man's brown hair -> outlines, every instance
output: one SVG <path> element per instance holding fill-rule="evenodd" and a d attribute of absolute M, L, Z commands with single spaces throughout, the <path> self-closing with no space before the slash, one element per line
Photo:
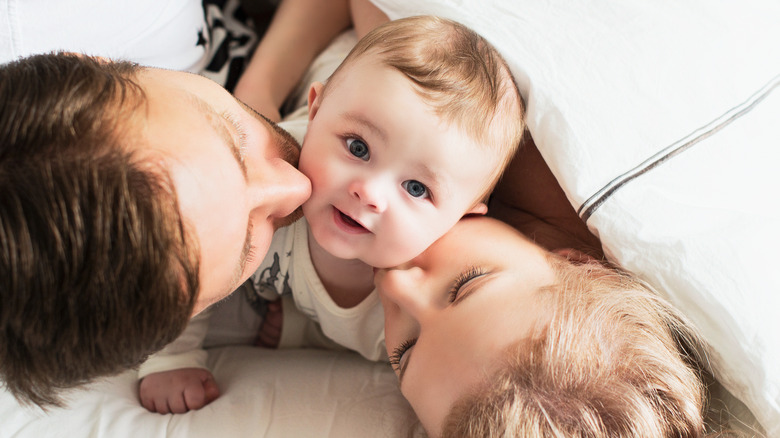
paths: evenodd
<path fill-rule="evenodd" d="M 63 404 L 62 391 L 136 366 L 181 333 L 190 318 L 198 290 L 198 260 L 187 243 L 173 188 L 164 169 L 134 157 L 125 146 L 141 137 L 131 134 L 136 115 L 145 107 L 144 91 L 133 81 L 140 67 L 130 63 L 116 63 L 70 54 L 36 55 L 0 66 L 0 381 L 19 401 L 43 406 Z"/>

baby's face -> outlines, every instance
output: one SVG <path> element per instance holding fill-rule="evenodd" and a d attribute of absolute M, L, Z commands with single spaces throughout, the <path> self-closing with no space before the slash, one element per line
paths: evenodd
<path fill-rule="evenodd" d="M 312 197 L 302 206 L 315 239 L 327 251 L 340 258 L 361 260 L 375 267 L 390 267 L 413 258 L 446 232 L 466 213 L 484 213 L 485 206 L 477 203 L 496 171 L 499 161 L 497 155 L 478 144 L 454 125 L 444 122 L 415 92 L 410 81 L 399 72 L 382 65 L 371 56 L 366 56 L 344 71 L 323 98 L 321 87 L 314 85 L 310 94 L 310 122 L 301 153 L 299 168 L 312 181 Z"/>

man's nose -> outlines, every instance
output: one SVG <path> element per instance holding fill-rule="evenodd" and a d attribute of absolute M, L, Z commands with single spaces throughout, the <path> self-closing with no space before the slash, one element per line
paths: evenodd
<path fill-rule="evenodd" d="M 311 181 L 291 164 L 280 158 L 274 158 L 261 170 L 262 174 L 254 183 L 254 201 L 256 206 L 266 209 L 267 217 L 274 219 L 284 218 L 291 214 L 307 200 L 311 193 Z"/>

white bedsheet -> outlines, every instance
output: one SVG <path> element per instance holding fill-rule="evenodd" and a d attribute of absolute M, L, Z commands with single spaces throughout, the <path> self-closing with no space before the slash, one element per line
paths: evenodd
<path fill-rule="evenodd" d="M 230 346 L 210 350 L 209 362 L 222 392 L 221 397 L 201 410 L 178 415 L 161 415 L 148 412 L 139 404 L 137 392 L 137 374 L 132 371 L 93 385 L 88 390 L 71 393 L 69 409 L 55 409 L 45 415 L 37 408 L 20 408 L 8 393 L 0 392 L 0 438 L 35 438 L 52 437 L 75 438 L 201 438 L 226 437 L 237 438 L 262 437 L 273 438 L 310 437 L 406 437 L 416 425 L 413 412 L 400 393 L 395 376 L 387 364 L 368 362 L 355 353 L 318 350 L 269 350 L 245 346 Z"/>

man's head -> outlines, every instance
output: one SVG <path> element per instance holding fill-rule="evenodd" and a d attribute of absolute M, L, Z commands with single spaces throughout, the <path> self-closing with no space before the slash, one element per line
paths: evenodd
<path fill-rule="evenodd" d="M 113 63 L 72 55 L 40 55 L 0 66 L 0 273 L 2 306 L 0 312 L 0 379 L 19 400 L 44 405 L 61 403 L 59 391 L 135 366 L 180 334 L 192 313 L 223 297 L 244 280 L 261 260 L 274 229 L 308 196 L 309 182 L 286 160 L 295 161 L 297 151 L 286 152 L 287 139 L 263 119 L 246 110 L 218 85 L 194 75 L 143 68 L 127 63 Z M 242 125 L 247 137 L 240 136 L 234 125 Z"/>
<path fill-rule="evenodd" d="M 303 207 L 316 241 L 330 253 L 342 258 L 357 258 L 376 267 L 389 267 L 414 257 L 449 229 L 465 214 L 485 212 L 483 201 L 517 148 L 524 128 L 522 102 L 506 65 L 495 50 L 483 38 L 461 25 L 435 17 L 425 16 L 394 21 L 377 28 L 360 41 L 325 85 L 315 83 L 309 93 L 309 126 L 301 155 L 300 169 L 312 180 L 312 196 Z"/>

